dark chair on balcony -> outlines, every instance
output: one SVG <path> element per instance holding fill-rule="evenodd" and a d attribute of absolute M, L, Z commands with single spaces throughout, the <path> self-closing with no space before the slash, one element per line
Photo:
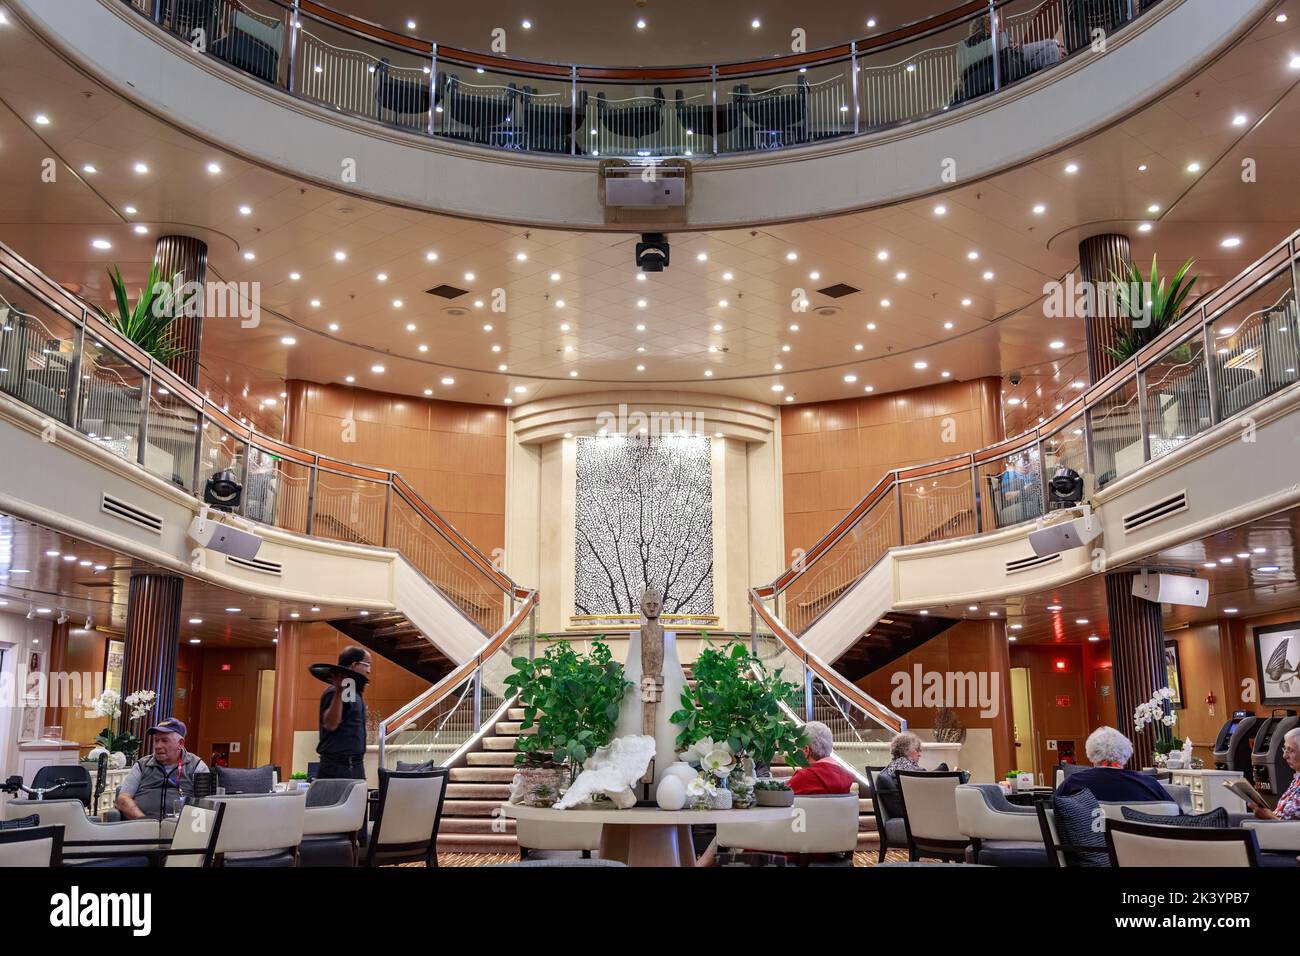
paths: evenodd
<path fill-rule="evenodd" d="M 733 89 L 733 103 L 739 107 L 756 128 L 756 149 L 780 148 L 809 141 L 808 122 L 809 84 L 806 75 L 799 74 L 793 92 L 785 92 L 789 87 L 779 87 L 763 91 L 754 91 L 746 84 L 739 85 Z"/>
<path fill-rule="evenodd" d="M 469 93 L 457 74 L 440 74 L 438 87 L 442 92 L 441 99 L 443 108 L 452 121 L 469 129 L 463 134 L 452 133 L 448 135 L 482 144 L 520 148 L 516 142 L 516 129 L 513 123 L 519 92 L 518 87 L 513 83 L 506 87 L 471 87 Z M 501 92 L 485 92 L 489 89 Z"/>
<path fill-rule="evenodd" d="M 701 105 L 689 104 L 682 89 L 678 89 L 675 94 L 675 104 L 676 114 L 683 129 L 692 133 L 696 136 L 712 136 L 715 130 L 719 138 L 731 132 L 736 126 L 740 117 L 739 105 L 735 102 L 715 105 L 709 104 Z"/>
<path fill-rule="evenodd" d="M 409 119 L 404 121 L 401 117 L 422 117 L 418 125 L 423 125 L 427 120 L 432 92 L 428 76 L 411 79 L 392 75 L 390 59 L 383 57 L 375 67 L 374 80 L 374 92 L 380 119 L 384 121 L 386 112 L 391 114 L 391 122 L 397 125 L 408 126 L 413 125 Z"/>
<path fill-rule="evenodd" d="M 665 97 L 661 88 L 656 86 L 653 97 L 637 97 L 638 100 L 654 100 L 644 105 L 622 106 L 610 106 L 603 90 L 597 94 L 597 112 L 600 123 L 613 135 L 634 140 L 639 140 L 657 133 L 662 126 Z"/>
<path fill-rule="evenodd" d="M 272 84 L 278 84 L 280 52 L 283 47 L 284 22 L 270 22 L 235 9 L 232 14 L 229 32 L 210 43 L 209 53 L 234 67 Z"/>
<path fill-rule="evenodd" d="M 576 105 L 571 103 L 567 96 L 562 97 L 564 104 L 557 102 L 557 97 L 544 95 L 534 88 L 525 86 L 520 92 L 519 123 L 522 128 L 529 149 L 541 152 L 566 154 L 570 152 L 570 144 L 583 125 L 589 98 L 588 92 L 584 90 L 578 93 Z M 582 152 L 581 138 L 576 138 L 575 152 Z"/>

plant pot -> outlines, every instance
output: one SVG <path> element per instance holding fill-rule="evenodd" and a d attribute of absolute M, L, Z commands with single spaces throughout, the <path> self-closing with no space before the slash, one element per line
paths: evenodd
<path fill-rule="evenodd" d="M 757 807 L 792 807 L 795 794 L 792 790 L 777 790 L 755 789 L 755 796 Z"/>
<path fill-rule="evenodd" d="M 731 810 L 733 805 L 733 795 L 731 791 L 723 788 L 719 788 L 710 801 L 710 808 L 714 810 Z"/>
<path fill-rule="evenodd" d="M 512 801 L 525 806 L 549 808 L 560 798 L 562 790 L 567 788 L 570 781 L 568 769 L 563 767 L 551 768 L 521 768 L 517 770 L 512 785 Z"/>
<path fill-rule="evenodd" d="M 1181 757 L 1171 757 L 1166 758 L 1165 769 L 1171 770 L 1182 769 L 1184 765 Z"/>

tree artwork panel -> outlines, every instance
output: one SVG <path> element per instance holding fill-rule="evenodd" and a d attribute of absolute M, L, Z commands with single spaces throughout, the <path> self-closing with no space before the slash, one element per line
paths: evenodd
<path fill-rule="evenodd" d="M 714 611 L 711 459 L 710 440 L 705 437 L 668 435 L 651 437 L 581 437 L 576 442 L 576 546 L 575 612 L 581 614 L 634 613 L 645 586 L 656 586 L 664 592 L 664 613 L 710 614 Z"/>

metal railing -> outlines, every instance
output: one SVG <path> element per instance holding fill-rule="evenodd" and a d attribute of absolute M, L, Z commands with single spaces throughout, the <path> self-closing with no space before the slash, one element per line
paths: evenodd
<path fill-rule="evenodd" d="M 198 51 L 304 100 L 405 130 L 492 148 L 588 157 L 690 157 L 791 148 L 916 121 L 997 91 L 1092 47 L 1157 4 L 1159 0 L 974 0 L 918 22 L 825 49 L 756 61 L 652 68 L 608 67 L 519 60 L 453 48 L 386 29 L 312 0 L 125 0 L 128 6 Z"/>
<path fill-rule="evenodd" d="M 1033 521 L 1048 512 L 1048 480 L 1062 467 L 1092 478 L 1097 491 L 1300 380 L 1300 330 L 1297 326 L 1297 270 L 1300 266 L 1300 235 L 1297 231 L 1236 278 L 1192 304 L 1178 323 L 1093 386 L 1081 389 L 1081 394 L 1038 427 L 992 446 L 938 462 L 890 471 L 819 541 L 773 582 L 750 591 L 751 607 L 777 637 L 793 642 L 894 547 L 965 537 Z"/>
<path fill-rule="evenodd" d="M 398 473 L 325 457 L 271 438 L 237 420 L 106 324 L 96 312 L 0 243 L 0 389 L 56 424 L 78 431 L 100 447 L 201 498 L 207 480 L 219 471 L 233 471 L 245 489 L 238 514 L 249 520 L 303 534 L 398 550 L 486 635 L 496 634 L 512 617 L 517 603 L 526 593 L 438 513 Z"/>

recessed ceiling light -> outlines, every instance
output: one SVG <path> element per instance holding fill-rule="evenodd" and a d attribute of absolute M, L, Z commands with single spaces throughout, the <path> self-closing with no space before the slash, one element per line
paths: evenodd
<path fill-rule="evenodd" d="M 882 308 L 889 308 L 891 305 L 891 301 L 887 298 L 881 300 L 880 304 Z"/>
<path fill-rule="evenodd" d="M 1058 612 L 1062 610 L 1063 606 L 1056 604 L 1053 604 L 1046 606 L 1046 610 L 1054 612 Z"/>
<path fill-rule="evenodd" d="M 517 253 L 515 257 L 517 261 L 522 262 L 527 261 L 528 258 L 527 253 L 521 251 Z"/>
<path fill-rule="evenodd" d="M 987 281 L 992 281 L 995 277 L 995 273 L 990 270 L 983 272 L 983 278 Z"/>
<path fill-rule="evenodd" d="M 1239 608 L 1231 607 L 1229 608 L 1224 608 L 1224 613 L 1229 614 L 1235 614 L 1239 612 Z"/>
<path fill-rule="evenodd" d="M 819 272 L 815 271 L 809 273 L 809 279 L 812 281 L 819 281 L 821 277 Z"/>
<path fill-rule="evenodd" d="M 247 205 L 241 205 L 238 209 L 239 213 L 244 216 L 248 216 L 252 214 L 252 208 Z"/>
<path fill-rule="evenodd" d="M 91 244 L 95 249 L 104 250 L 112 249 L 112 244 L 108 240 L 102 239 L 94 239 Z"/>
<path fill-rule="evenodd" d="M 569 377 L 574 378 L 578 377 L 578 372 L 575 370 L 571 370 L 569 373 Z"/>
<path fill-rule="evenodd" d="M 197 638 L 188 639 L 188 643 L 192 645 L 196 645 L 201 644 L 201 639 Z"/>
<path fill-rule="evenodd" d="M 704 377 L 712 377 L 714 372 L 710 369 L 706 369 L 703 373 Z"/>
<path fill-rule="evenodd" d="M 908 274 L 904 271 L 900 271 L 896 273 L 896 279 L 899 281 L 906 281 Z"/>
<path fill-rule="evenodd" d="M 412 20 L 407 20 L 406 26 L 408 30 L 412 30 L 416 29 L 416 21 Z"/>
<path fill-rule="evenodd" d="M 498 372 L 505 372 L 508 370 L 508 366 L 505 364 L 498 365 Z"/>
<path fill-rule="evenodd" d="M 347 375 L 344 381 L 350 384 L 355 382 L 355 376 L 351 375 Z"/>
<path fill-rule="evenodd" d="M 756 18 L 751 21 L 751 28 L 755 29 L 759 29 L 761 26 L 761 21 Z"/>
<path fill-rule="evenodd" d="M 700 262 L 704 262 L 708 260 L 708 256 L 706 252 L 699 252 L 696 256 L 696 260 Z"/>
<path fill-rule="evenodd" d="M 980 253 L 976 250 L 970 250 L 967 254 L 967 258 L 971 261 L 975 261 L 979 259 Z"/>
<path fill-rule="evenodd" d="M 1300 70 L 1300 55 L 1296 55 L 1298 56 L 1293 56 L 1289 63 L 1289 67 L 1294 70 Z"/>
<path fill-rule="evenodd" d="M 942 216 L 946 215 L 947 211 L 947 207 L 941 204 L 935 206 L 933 211 L 936 216 Z"/>
<path fill-rule="evenodd" d="M 788 395 L 784 398 L 786 402 L 793 402 L 794 400 L 794 395 Z"/>
<path fill-rule="evenodd" d="M 946 370 L 941 373 L 941 377 L 947 379 L 945 378 L 950 378 L 952 373 Z"/>
<path fill-rule="evenodd" d="M 124 213 L 128 215 L 135 215 L 137 212 L 137 208 L 133 205 L 128 205 L 123 208 Z"/>
<path fill-rule="evenodd" d="M 220 174 L 222 170 L 221 166 L 215 162 L 209 162 L 206 168 L 208 173 L 213 175 Z"/>
<path fill-rule="evenodd" d="M 385 282 L 389 279 L 387 273 L 381 272 L 376 275 L 377 281 L 381 282 Z"/>
<path fill-rule="evenodd" d="M 414 323 L 407 323 L 405 327 L 406 331 L 412 333 L 417 330 L 417 325 Z"/>
<path fill-rule="evenodd" d="M 1075 622 L 1078 625 L 1085 625 L 1089 623 L 1089 619 L 1085 618 L 1077 618 Z"/>
<path fill-rule="evenodd" d="M 224 609 L 228 613 L 240 613 L 242 608 L 237 607 L 228 607 Z"/>
<path fill-rule="evenodd" d="M 1139 225 L 1138 230 L 1139 232 L 1146 233 L 1151 232 L 1153 228 L 1152 224 L 1148 222 L 1144 222 Z"/>
<path fill-rule="evenodd" d="M 1198 162 L 1191 162 L 1187 167 L 1187 172 L 1195 174 L 1201 170 L 1201 164 Z"/>
<path fill-rule="evenodd" d="M 426 260 L 430 262 L 437 261 L 439 257 L 437 252 L 433 251 L 428 251 L 425 256 Z"/>
<path fill-rule="evenodd" d="M 256 257 L 255 252 L 248 250 L 243 253 L 243 258 L 247 261 L 254 261 Z"/>
<path fill-rule="evenodd" d="M 961 301 L 962 306 L 967 307 L 972 306 L 972 299 L 968 298 L 963 298 Z"/>
<path fill-rule="evenodd" d="M 45 126 L 50 124 L 49 118 L 44 114 L 37 114 L 34 118 L 35 125 Z"/>
<path fill-rule="evenodd" d="M 848 384 L 853 384 L 857 382 L 857 376 L 852 374 L 848 374 L 843 377 L 843 381 Z"/>
<path fill-rule="evenodd" d="M 636 367 L 636 371 L 640 372 L 644 372 L 646 368 L 644 364 L 638 364 Z"/>
<path fill-rule="evenodd" d="M 779 363 L 774 363 L 773 367 L 775 371 L 782 371 L 784 367 L 783 364 L 778 362 Z"/>
<path fill-rule="evenodd" d="M 1097 635 L 1091 635 L 1087 638 L 1089 642 L 1100 642 L 1101 638 Z"/>
<path fill-rule="evenodd" d="M 334 254 L 334 260 L 341 262 L 347 260 L 347 253 L 342 250 L 337 250 Z"/>
<path fill-rule="evenodd" d="M 781 350 L 783 353 L 787 353 L 791 351 L 791 347 L 788 343 L 784 345 L 782 345 Z"/>
<path fill-rule="evenodd" d="M 874 386 L 870 385 L 866 385 L 864 388 L 864 392 L 869 393 L 874 391 Z"/>
<path fill-rule="evenodd" d="M 944 330 L 952 330 L 954 327 L 954 323 L 951 321 L 946 321 L 943 325 Z"/>
<path fill-rule="evenodd" d="M 645 19 L 638 19 L 635 24 L 637 29 L 641 30 L 645 29 L 647 25 Z"/>
<path fill-rule="evenodd" d="M 928 368 L 928 362 L 923 360 L 919 360 L 914 362 L 914 368 L 917 370 L 923 370 Z"/>
<path fill-rule="evenodd" d="M 1046 206 L 1040 203 L 1035 205 L 1032 210 L 1034 214 L 1039 215 L 1043 215 L 1046 211 Z"/>
<path fill-rule="evenodd" d="M 530 20 L 524 19 L 521 23 L 521 27 L 526 30 L 531 29 L 532 25 Z"/>
<path fill-rule="evenodd" d="M 865 347 L 863 343 L 856 343 L 854 346 L 855 351 L 863 351 Z"/>
<path fill-rule="evenodd" d="M 890 255 L 887 250 L 880 250 L 877 254 L 877 259 L 880 261 L 887 261 Z"/>
<path fill-rule="evenodd" d="M 527 394 L 527 387 L 520 385 L 514 387 L 513 391 L 517 394 Z"/>
<path fill-rule="evenodd" d="M 1232 236 L 1224 239 L 1220 243 L 1223 248 L 1235 248 L 1240 246 L 1242 241 L 1239 237 Z"/>
<path fill-rule="evenodd" d="M 338 332 L 340 327 L 338 323 L 330 323 L 328 326 L 329 331 L 334 332 Z"/>
<path fill-rule="evenodd" d="M 1233 125 L 1238 126 L 1245 126 L 1248 122 L 1248 117 L 1244 114 L 1237 114 L 1233 119 Z"/>
<path fill-rule="evenodd" d="M 1017 397 L 1011 397 L 1006 400 L 1008 405 L 1014 407 L 1020 405 L 1023 400 Z"/>
<path fill-rule="evenodd" d="M 1229 556 L 1218 559 L 1218 563 L 1222 565 L 1230 564 L 1234 562 L 1234 558 Z"/>
<path fill-rule="evenodd" d="M 798 332 L 801 327 L 797 324 L 791 324 L 788 329 L 792 332 Z"/>
<path fill-rule="evenodd" d="M 787 252 L 786 257 L 787 261 L 791 261 L 792 262 L 798 260 L 798 255 L 796 251 Z"/>
<path fill-rule="evenodd" d="M 1256 570 L 1267 573 L 1274 573 L 1280 571 L 1280 566 L 1274 565 L 1270 565 L 1268 566 L 1262 566 Z"/>
<path fill-rule="evenodd" d="M 1139 172 L 1144 172 L 1148 171 L 1149 167 L 1147 164 L 1143 163 L 1137 167 Z"/>
<path fill-rule="evenodd" d="M 732 281 L 733 277 L 733 273 L 729 272 L 724 272 L 722 277 L 724 281 Z M 640 276 L 640 278 L 644 278 L 644 276 Z"/>
<path fill-rule="evenodd" d="M 1077 380 L 1071 383 L 1071 387 L 1077 390 L 1081 390 L 1086 388 L 1086 383 L 1081 380 Z"/>
<path fill-rule="evenodd" d="M 1010 624 L 1009 628 L 1013 630 L 1019 630 L 1023 629 L 1023 624 L 1016 623 L 1014 624 Z"/>
<path fill-rule="evenodd" d="M 1247 559 L 1251 556 L 1249 552 L 1241 552 L 1237 553 L 1236 557 L 1240 559 Z"/>
<path fill-rule="evenodd" d="M 1280 23 L 1285 23 L 1288 19 L 1288 15 L 1284 12 L 1280 12 L 1275 18 L 1275 22 Z"/>
<path fill-rule="evenodd" d="M 455 382 L 454 378 L 448 376 L 441 379 L 441 384 L 444 386 L 454 386 Z"/>
<path fill-rule="evenodd" d="M 280 340 L 283 345 L 287 346 L 291 346 L 296 345 L 296 339 L 291 336 L 283 336 Z"/>
<path fill-rule="evenodd" d="M 375 374 L 383 374 L 385 371 L 385 367 L 380 364 L 376 364 L 371 367 L 371 372 Z"/>
<path fill-rule="evenodd" d="M 1066 164 L 1065 171 L 1066 173 L 1072 175 L 1078 172 L 1079 168 L 1078 164 L 1074 163 Z"/>
<path fill-rule="evenodd" d="M 97 168 L 92 164 L 85 164 L 82 171 L 88 174 L 93 174 L 97 173 Z"/>
<path fill-rule="evenodd" d="M 1049 343 L 1049 347 L 1053 349 L 1059 350 L 1064 348 L 1066 343 L 1061 340 L 1054 340 Z"/>
<path fill-rule="evenodd" d="M 138 162 L 133 165 L 134 172 L 140 175 L 148 174 L 149 170 L 148 165 L 142 162 Z"/>

